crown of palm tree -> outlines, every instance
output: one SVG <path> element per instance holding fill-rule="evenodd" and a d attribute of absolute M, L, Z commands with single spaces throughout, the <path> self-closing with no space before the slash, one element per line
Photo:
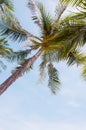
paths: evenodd
<path fill-rule="evenodd" d="M 34 35 L 22 28 L 18 20 L 13 16 L 12 15 L 7 17 L 3 20 L 1 20 L 0 25 L 0 34 L 4 36 L 8 37 L 15 41 L 21 42 L 24 41 L 29 38 L 29 42 L 31 43 L 29 47 L 31 49 L 28 49 L 24 51 L 14 52 L 16 53 L 12 56 L 11 54 L 11 60 L 18 60 L 20 64 L 22 60 L 22 64 L 19 65 L 13 73 L 13 75 L 6 80 L 1 86 L 1 94 L 7 89 L 9 85 L 10 85 L 28 69 L 41 54 L 42 61 L 40 65 L 40 74 L 42 75 L 46 68 L 47 68 L 48 71 L 49 81 L 48 85 L 52 92 L 56 94 L 56 90 L 58 90 L 60 83 L 58 70 L 54 67 L 54 62 L 58 62 L 62 60 L 66 61 L 67 65 L 69 66 L 75 64 L 84 64 L 84 66 L 83 75 L 86 76 L 86 55 L 82 53 L 79 49 L 79 48 L 84 46 L 86 42 L 86 12 L 84 11 L 69 15 L 64 18 L 62 18 L 62 14 L 63 14 L 67 7 L 67 4 L 72 1 L 61 0 L 64 2 L 59 1 L 60 7 L 56 6 L 55 13 L 55 17 L 52 17 L 49 12 L 47 12 L 43 4 L 39 2 L 35 2 L 34 0 L 29 0 L 28 5 L 29 9 L 31 10 L 32 16 L 32 20 L 37 24 L 41 31 L 41 33 L 40 37 L 38 37 Z M 86 8 L 86 4 L 85 0 L 82 1 L 78 0 L 78 2 L 75 0 L 71 4 L 75 4 L 78 6 L 85 5 L 82 7 Z M 28 54 L 32 51 L 36 51 L 34 50 L 38 51 L 34 56 L 28 59 Z M 7 82 L 10 80 L 10 83 Z M 16 77 L 15 78 L 15 79 L 12 78 Z"/>

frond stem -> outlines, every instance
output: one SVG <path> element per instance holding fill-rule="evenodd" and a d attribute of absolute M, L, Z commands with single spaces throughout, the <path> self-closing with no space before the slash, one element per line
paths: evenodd
<path fill-rule="evenodd" d="M 27 35 L 27 37 L 31 37 L 36 39 L 42 42 L 43 42 L 43 40 L 32 34 L 28 32 Z"/>

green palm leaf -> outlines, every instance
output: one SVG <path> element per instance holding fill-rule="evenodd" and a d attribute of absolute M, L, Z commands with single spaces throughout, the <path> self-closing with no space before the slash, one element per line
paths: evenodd
<path fill-rule="evenodd" d="M 4 62 L 0 60 L 0 73 L 1 71 L 1 67 L 4 71 L 5 70 L 7 66 L 3 63 Z"/>
<path fill-rule="evenodd" d="M 0 39 L 0 55 L 5 58 L 6 58 L 7 55 L 5 54 L 10 54 L 12 51 L 12 49 L 10 49 L 7 43 L 7 40 L 5 38 L 1 38 L 3 39 Z"/>
<path fill-rule="evenodd" d="M 45 79 L 46 77 L 46 68 L 47 62 L 42 60 L 41 64 L 40 65 L 39 73 L 40 75 L 40 79 L 41 81 Z"/>
<path fill-rule="evenodd" d="M 12 1 L 8 0 L 0 0 L 0 6 L 3 11 L 4 9 L 5 8 L 10 11 L 14 11 L 14 7 Z"/>
<path fill-rule="evenodd" d="M 23 29 L 22 28 L 20 24 L 19 23 L 16 18 L 11 19 L 8 17 L 7 19 L 3 20 L 0 21 L 0 34 L 6 37 L 8 37 L 15 41 L 18 40 L 20 42 L 21 41 L 25 41 L 27 38 L 27 32 Z"/>
<path fill-rule="evenodd" d="M 8 56 L 8 58 L 11 62 L 16 61 L 19 63 L 21 61 L 25 60 L 31 52 L 33 50 L 31 49 L 26 49 L 28 50 L 19 51 L 10 53 Z"/>
<path fill-rule="evenodd" d="M 50 51 L 50 47 L 48 50 L 44 51 L 43 55 L 42 56 L 42 61 L 47 64 L 48 63 L 51 61 L 52 62 L 58 62 L 58 51 L 52 48 L 51 49 Z"/>
<path fill-rule="evenodd" d="M 86 41 L 85 42 L 86 38 L 86 24 L 81 24 L 83 25 L 78 24 L 76 25 L 71 25 L 67 26 L 69 25 L 64 25 L 63 31 L 61 28 L 61 30 L 57 30 L 59 31 L 53 36 L 52 36 L 44 41 L 44 46 L 47 47 L 56 47 L 57 49 L 63 47 L 68 43 L 71 41 L 76 40 L 76 41 L 78 44 L 77 45 L 83 46 L 84 45 Z"/>
<path fill-rule="evenodd" d="M 86 64 L 84 64 L 82 71 L 82 76 L 86 81 Z"/>
<path fill-rule="evenodd" d="M 86 0 L 62 0 L 62 2 L 73 5 L 74 6 L 75 5 L 86 9 Z"/>
<path fill-rule="evenodd" d="M 48 71 L 49 79 L 48 83 L 49 81 L 48 85 L 51 90 L 53 94 L 56 94 L 56 91 L 60 89 L 60 85 L 59 87 L 60 83 L 59 76 L 58 77 L 58 72 L 55 67 L 54 68 L 52 63 L 51 62 L 48 66 Z"/>
<path fill-rule="evenodd" d="M 8 54 L 9 56 L 12 52 L 12 51 L 11 47 L 10 49 L 7 43 L 7 40 L 5 38 L 1 38 L 0 41 L 0 73 L 2 68 L 3 70 L 6 69 L 6 65 L 4 64 L 3 59 L 8 59 Z"/>
<path fill-rule="evenodd" d="M 67 64 L 70 66 L 71 65 L 78 64 L 76 65 L 81 65 L 82 63 L 82 65 L 86 63 L 86 55 L 84 53 L 80 53 L 80 50 L 75 50 L 71 52 L 68 54 L 67 60 Z"/>
<path fill-rule="evenodd" d="M 50 35 L 51 31 L 52 21 L 53 21 L 49 13 L 46 13 L 46 11 L 44 5 L 40 2 L 36 2 L 33 0 L 29 0 L 28 5 L 29 9 L 31 10 L 32 16 L 32 20 L 34 20 L 37 25 L 38 23 L 38 25 L 41 29 L 43 35 L 41 36 L 43 37 L 49 35 Z"/>
<path fill-rule="evenodd" d="M 45 37 L 46 35 L 46 37 L 50 35 L 51 33 L 52 26 L 53 20 L 51 16 L 48 12 L 46 12 L 44 5 L 41 3 L 39 1 L 37 5 L 40 12 L 40 16 L 41 14 L 40 18 L 42 27 L 42 31 L 43 35 L 42 37 Z"/>

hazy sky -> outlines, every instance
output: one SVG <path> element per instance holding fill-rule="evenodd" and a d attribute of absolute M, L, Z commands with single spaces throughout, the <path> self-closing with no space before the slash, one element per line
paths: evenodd
<path fill-rule="evenodd" d="M 81 68 L 77 68 L 76 66 L 69 68 L 63 63 L 56 65 L 57 67 L 60 71 L 60 77 L 62 81 L 62 86 L 61 90 L 56 96 L 52 95 L 48 87 L 47 88 L 47 84 L 46 80 L 45 82 L 41 84 L 39 83 L 38 72 L 38 64 L 40 61 L 39 59 L 34 65 L 34 69 L 28 74 L 25 75 L 16 81 L 0 98 L 0 130 L 58 130 L 86 130 L 86 83 L 82 78 L 80 74 L 81 70 Z M 30 18 L 30 13 L 27 7 L 27 0 L 14 0 L 14 4 L 16 9 L 16 15 L 24 28 L 31 32 L 35 34 L 38 34 L 38 28 L 37 30 L 35 25 L 34 27 L 33 25 Z M 54 10 L 55 2 L 55 0 L 48 0 L 44 0 L 44 1 L 47 6 L 48 3 L 48 8 L 52 11 Z M 8 70 L 2 73 L 0 82 L 5 79 L 5 77 L 9 76 L 9 68 Z M 18 46 L 20 46 L 19 43 Z"/>

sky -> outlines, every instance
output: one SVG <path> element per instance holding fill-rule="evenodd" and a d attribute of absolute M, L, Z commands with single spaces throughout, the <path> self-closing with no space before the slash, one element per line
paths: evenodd
<path fill-rule="evenodd" d="M 86 130 L 86 83 L 83 79 L 81 75 L 81 67 L 74 66 L 70 67 L 70 68 L 66 66 L 66 64 L 62 62 L 58 64 L 56 64 L 56 66 L 60 72 L 60 76 L 62 83 L 61 90 L 56 94 L 58 95 L 53 95 L 47 86 L 47 82 L 46 80 L 41 84 L 39 81 L 39 76 L 38 65 L 40 61 L 40 57 L 34 65 L 34 69 L 32 70 L 27 74 L 20 78 L 12 85 L 10 87 L 1 97 L 0 95 L 0 130 L 58 130 L 56 129 L 63 130 Z M 15 14 L 18 18 L 22 26 L 30 32 L 38 35 L 38 31 L 37 27 L 33 24 L 30 18 L 30 12 L 27 7 L 27 0 L 14 0 L 14 3 L 16 11 Z M 49 10 L 53 11 L 55 6 L 55 0 L 44 0 L 40 0 L 42 1 L 47 5 Z M 8 64 L 8 69 L 4 71 L 1 74 L 0 83 L 8 77 L 10 73 L 10 68 Z M 22 44 L 21 46 L 16 43 L 18 47 L 20 46 L 20 48 L 25 46 Z"/>

